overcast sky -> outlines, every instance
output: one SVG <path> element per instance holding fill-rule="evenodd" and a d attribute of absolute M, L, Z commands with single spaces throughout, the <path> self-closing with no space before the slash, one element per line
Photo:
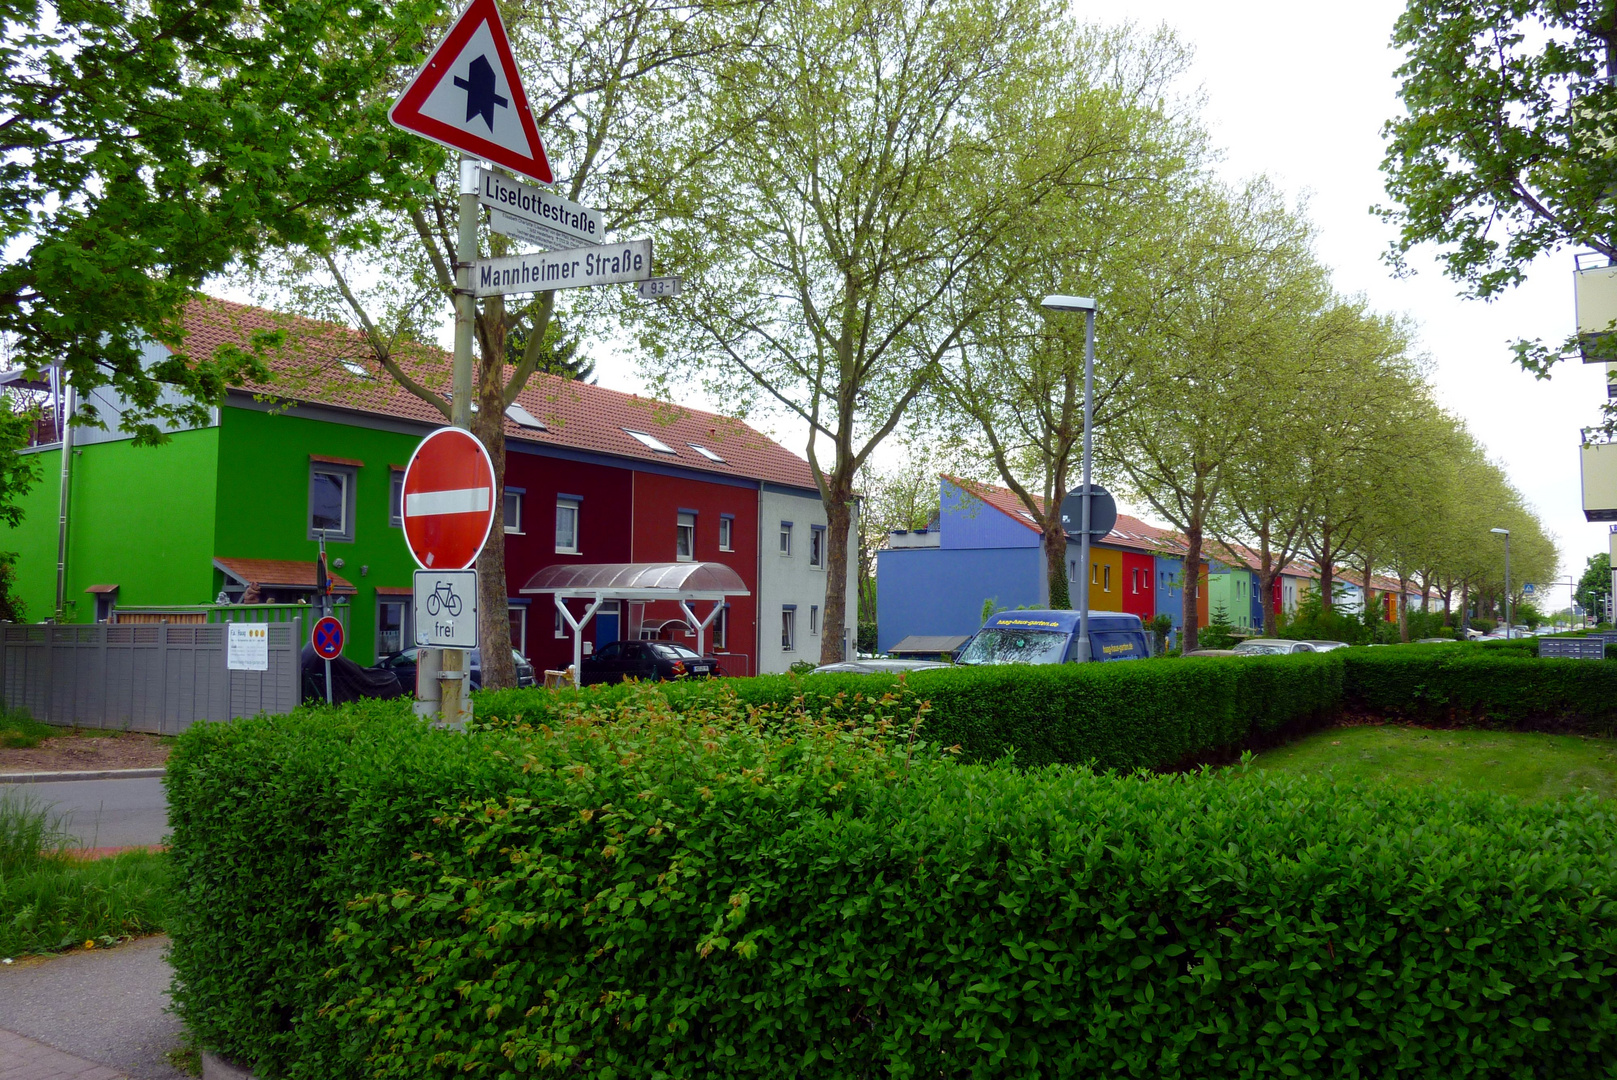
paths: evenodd
<path fill-rule="evenodd" d="M 1266 172 L 1291 193 L 1307 193 L 1323 259 L 1333 269 L 1339 289 L 1364 293 L 1376 308 L 1411 314 L 1420 328 L 1420 344 L 1433 360 L 1432 377 L 1440 403 L 1464 418 L 1554 533 L 1562 550 L 1562 574 L 1581 573 L 1586 556 L 1607 549 L 1607 526 L 1583 521 L 1578 464 L 1579 428 L 1597 422 L 1605 385 L 1600 365 L 1561 364 L 1550 381 L 1539 381 L 1514 366 L 1507 343 L 1521 337 L 1558 341 L 1573 330 L 1572 251 L 1539 259 L 1524 286 L 1489 304 L 1461 298 L 1427 252 L 1413 259 L 1417 275 L 1395 280 L 1380 258 L 1395 233 L 1368 210 L 1387 201 L 1382 185 L 1382 124 L 1399 110 L 1394 73 L 1401 57 L 1387 44 L 1403 3 L 1380 0 L 1332 6 L 1248 0 L 1219 4 L 1181 0 L 1131 0 L 1127 15 L 1143 25 L 1169 24 L 1196 50 L 1194 75 L 1207 94 L 1206 117 L 1231 179 Z M 1081 2 L 1075 9 L 1083 18 L 1113 19 L 1114 6 Z M 1564 604 L 1565 590 L 1550 598 Z"/>

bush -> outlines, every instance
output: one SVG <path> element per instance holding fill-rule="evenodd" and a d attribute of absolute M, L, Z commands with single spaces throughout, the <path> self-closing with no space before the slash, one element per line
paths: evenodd
<path fill-rule="evenodd" d="M 1146 778 L 948 763 L 880 716 L 866 729 L 722 706 L 673 713 L 663 696 L 640 691 L 602 724 L 574 710 L 539 730 L 433 731 L 400 709 L 346 709 L 191 728 L 178 742 L 167 779 L 182 900 L 172 936 L 176 1007 L 203 1045 L 285 1080 L 529 1075 L 542 1072 L 593 1077 L 1146 1076 L 1172 1078 L 1274 1075 L 1586 1077 L 1617 1068 L 1617 958 L 1608 909 L 1616 884 L 1606 809 L 1591 800 L 1542 807 L 1447 791 L 1362 788 L 1236 772 Z M 1189 662 L 1106 666 L 1188 671 Z"/>
<path fill-rule="evenodd" d="M 42 740 L 61 733 L 61 729 L 33 720 L 26 709 L 13 709 L 0 707 L 0 748 L 33 748 Z"/>
<path fill-rule="evenodd" d="M 852 719 L 887 695 L 894 695 L 893 709 L 908 721 L 926 704 L 925 737 L 940 744 L 958 746 L 966 761 L 991 761 L 1010 753 L 1024 766 L 1091 763 L 1102 769 L 1159 768 L 1214 748 L 1240 744 L 1255 731 L 1268 732 L 1288 723 L 1332 717 L 1341 698 L 1341 656 L 1317 653 L 1311 656 L 1162 660 L 1076 665 L 1008 665 L 925 670 L 900 676 L 851 674 L 781 675 L 729 680 L 693 680 L 659 684 L 654 691 L 679 712 L 705 707 L 731 693 L 745 706 L 780 710 L 801 701 L 804 708 L 825 718 Z M 531 723 L 554 722 L 579 702 L 586 708 L 609 712 L 643 690 L 621 684 L 560 691 L 511 690 L 479 694 L 475 708 L 479 717 Z"/>
<path fill-rule="evenodd" d="M 1617 665 L 1589 661 L 1536 658 L 1537 641 L 1512 639 L 1478 644 L 1415 645 L 1344 651 L 1346 700 L 1349 708 L 1424 723 L 1568 729 L 1610 734 L 1617 719 Z"/>

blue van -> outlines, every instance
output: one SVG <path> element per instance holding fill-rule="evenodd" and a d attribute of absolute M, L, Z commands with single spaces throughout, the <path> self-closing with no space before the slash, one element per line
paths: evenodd
<path fill-rule="evenodd" d="M 1003 664 L 1010 663 L 1053 664 L 1078 661 L 1079 616 L 1077 612 L 1062 610 L 1018 610 L 1001 612 L 990 617 L 983 626 L 958 652 L 956 662 L 960 664 Z M 1149 658 L 1149 636 L 1140 617 L 1131 614 L 1091 611 L 1089 617 L 1091 660 L 1111 661 Z"/>

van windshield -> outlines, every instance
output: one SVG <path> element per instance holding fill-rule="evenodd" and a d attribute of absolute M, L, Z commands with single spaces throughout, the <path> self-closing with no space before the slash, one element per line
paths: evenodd
<path fill-rule="evenodd" d="M 999 627 L 983 629 L 975 636 L 958 657 L 959 664 L 1004 664 L 1008 663 L 1055 664 L 1063 662 L 1069 634 L 1057 631 L 1032 630 Z"/>

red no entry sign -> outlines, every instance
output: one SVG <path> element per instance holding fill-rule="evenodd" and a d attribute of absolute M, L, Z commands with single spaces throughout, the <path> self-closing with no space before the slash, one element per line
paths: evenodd
<path fill-rule="evenodd" d="M 335 617 L 325 616 L 315 622 L 311 637 L 311 643 L 317 655 L 324 660 L 334 660 L 341 654 L 344 642 L 344 632 L 341 624 Z"/>
<path fill-rule="evenodd" d="M 405 537 L 413 557 L 423 569 L 458 570 L 474 565 L 492 526 L 496 497 L 493 468 L 487 450 L 475 436 L 463 429 L 448 427 L 431 432 L 417 447 L 407 467 L 403 484 L 403 517 Z"/>

